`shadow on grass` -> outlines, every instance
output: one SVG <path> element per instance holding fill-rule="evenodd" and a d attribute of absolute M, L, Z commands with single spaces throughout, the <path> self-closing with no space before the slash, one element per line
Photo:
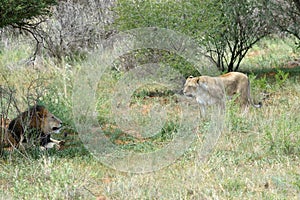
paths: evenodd
<path fill-rule="evenodd" d="M 275 68 L 268 68 L 256 69 L 252 69 L 248 71 L 242 71 L 242 72 L 247 74 L 251 74 L 251 73 L 257 76 L 258 79 L 266 77 L 268 80 L 272 81 L 276 81 L 276 74 L 280 73 L 281 72 L 286 73 L 284 74 L 288 73 L 288 78 L 300 77 L 300 65 L 297 66 L 290 66 Z"/>
<path fill-rule="evenodd" d="M 54 148 L 52 149 L 45 150 L 41 150 L 39 146 L 35 147 L 28 148 L 25 152 L 21 152 L 18 150 L 8 151 L 7 149 L 3 151 L 1 157 L 0 155 L 0 159 L 4 161 L 4 162 L 9 160 L 12 161 L 25 160 L 23 159 L 33 160 L 31 159 L 36 160 L 41 158 L 44 156 L 48 156 L 60 158 L 65 158 L 84 157 L 91 158 L 92 156 L 81 141 L 77 133 L 73 131 L 68 130 L 67 137 L 64 136 L 65 132 L 62 134 L 56 134 L 54 135 L 55 139 L 65 140 L 65 144 L 59 149 Z"/>

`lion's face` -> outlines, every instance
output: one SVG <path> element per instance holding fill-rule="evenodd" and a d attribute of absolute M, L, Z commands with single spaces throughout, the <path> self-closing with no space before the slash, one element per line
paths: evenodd
<path fill-rule="evenodd" d="M 184 86 L 183 90 L 183 94 L 188 97 L 194 97 L 196 93 L 198 85 L 198 83 L 196 79 L 193 77 L 191 76 L 187 78 L 185 83 Z"/>
<path fill-rule="evenodd" d="M 52 132 L 57 133 L 59 132 L 61 127 L 62 127 L 62 122 L 60 119 L 53 115 L 53 114 L 43 107 L 40 109 L 39 109 L 36 111 L 39 119 L 37 120 L 41 122 L 41 126 L 40 127 L 43 133 L 47 134 Z"/>
<path fill-rule="evenodd" d="M 188 77 L 184 85 L 184 87 L 183 92 L 185 96 L 190 97 L 196 97 L 199 92 L 205 92 L 207 89 L 207 87 L 204 80 L 202 80 L 202 77 L 195 77 L 189 76 L 191 77 Z"/>

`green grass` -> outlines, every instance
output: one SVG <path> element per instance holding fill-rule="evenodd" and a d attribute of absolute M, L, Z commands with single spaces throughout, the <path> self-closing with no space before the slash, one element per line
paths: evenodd
<path fill-rule="evenodd" d="M 263 100 L 263 107 L 259 109 L 252 109 L 245 115 L 239 114 L 239 109 L 230 104 L 226 114 L 226 126 L 222 132 L 217 144 L 206 161 L 200 160 L 198 154 L 201 149 L 203 132 L 200 128 L 196 133 L 199 139 L 195 140 L 186 153 L 169 166 L 151 173 L 139 174 L 126 173 L 114 170 L 102 164 L 89 152 L 85 148 L 77 134 L 69 134 L 66 140 L 66 147 L 60 151 L 52 150 L 44 152 L 37 149 L 32 149 L 25 154 L 15 152 L 5 152 L 0 159 L 0 199 L 96 199 L 102 195 L 110 199 L 251 199 L 300 199 L 300 157 L 300 114 L 299 102 L 300 92 L 300 84 L 299 67 L 285 70 L 284 65 L 291 59 L 298 56 L 291 47 L 291 41 L 265 40 L 253 48 L 255 55 L 247 56 L 240 69 L 251 74 L 252 91 L 254 98 L 258 100 L 262 99 L 261 91 L 269 93 L 269 98 Z M 128 137 L 116 128 L 117 124 L 110 122 L 110 95 L 119 78 L 118 75 L 112 74 L 104 78 L 108 85 L 99 85 L 97 108 L 101 125 L 110 124 L 113 129 L 106 129 L 107 135 L 112 141 L 121 140 L 124 149 L 131 151 L 146 152 L 159 147 L 172 140 L 172 134 L 177 123 L 171 122 L 165 125 L 165 129 L 147 140 L 138 140 L 132 136 Z M 70 105 L 64 95 L 55 95 L 60 92 L 64 94 L 63 85 L 59 78 L 63 72 L 48 63 L 47 67 L 53 70 L 53 74 L 40 81 L 42 89 L 47 84 L 48 98 L 43 100 L 60 117 L 71 121 Z M 33 78 L 42 77 L 37 71 L 27 76 L 23 70 L 5 74 L 9 85 L 21 92 Z M 144 99 L 150 91 L 141 90 L 132 103 L 139 105 L 139 110 L 161 98 L 166 99 L 165 94 L 156 98 Z M 23 49 L 14 49 L 13 61 L 24 59 L 25 54 L 17 53 Z M 26 100 L 26 94 L 19 93 L 18 101 Z M 3 50 L 1 56 L 5 60 L 8 53 Z M 58 87 L 51 90 L 53 83 Z M 68 128 L 74 128 L 71 122 Z M 7 65 L 2 62 L 1 68 Z M 276 73 L 271 77 L 270 72 Z M 35 94 L 36 90 L 29 91 Z M 59 135 L 54 137 L 58 138 L 63 136 Z M 2 84 L 8 83 L 2 80 Z"/>

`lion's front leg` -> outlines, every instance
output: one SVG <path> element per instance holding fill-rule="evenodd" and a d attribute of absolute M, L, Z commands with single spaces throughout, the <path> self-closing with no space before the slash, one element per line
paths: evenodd
<path fill-rule="evenodd" d="M 50 137 L 52 136 L 49 134 L 47 135 L 43 137 L 42 136 L 41 145 L 41 149 L 43 150 L 50 149 L 54 147 L 59 150 L 61 148 L 61 144 L 62 145 L 66 142 L 62 141 L 56 140 Z"/>
<path fill-rule="evenodd" d="M 64 145 L 65 143 L 65 141 L 61 140 L 63 141 L 57 140 L 56 140 L 50 137 L 50 142 L 56 143 L 58 145 Z"/>
<path fill-rule="evenodd" d="M 54 148 L 55 147 L 57 148 L 55 149 L 60 149 L 60 145 L 56 143 L 52 142 L 50 142 L 48 143 L 43 146 L 41 146 L 41 150 L 45 150 Z"/>
<path fill-rule="evenodd" d="M 205 100 L 206 99 L 204 99 L 197 97 L 196 100 L 199 104 L 200 106 L 200 113 L 202 118 L 204 118 L 206 114 L 206 108 L 207 104 Z"/>
<path fill-rule="evenodd" d="M 202 104 L 200 104 L 200 113 L 202 118 L 204 118 L 206 114 L 206 106 Z"/>

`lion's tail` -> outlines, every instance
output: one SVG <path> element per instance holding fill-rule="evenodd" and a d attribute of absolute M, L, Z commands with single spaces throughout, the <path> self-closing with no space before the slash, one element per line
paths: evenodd
<path fill-rule="evenodd" d="M 257 108 L 261 108 L 262 106 L 262 102 L 260 102 L 256 104 L 254 103 L 252 98 L 251 97 L 250 85 L 250 81 L 248 78 L 248 83 L 247 94 L 248 100 L 253 107 Z"/>

